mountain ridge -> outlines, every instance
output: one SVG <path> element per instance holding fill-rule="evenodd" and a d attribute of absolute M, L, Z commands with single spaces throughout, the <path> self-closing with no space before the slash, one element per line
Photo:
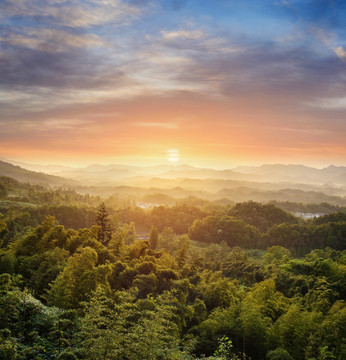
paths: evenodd
<path fill-rule="evenodd" d="M 50 187 L 54 187 L 65 186 L 70 187 L 73 185 L 77 185 L 77 183 L 73 181 L 57 176 L 43 173 L 41 172 L 37 172 L 25 169 L 19 166 L 8 163 L 0 160 L 0 176 L 5 176 L 10 177 L 20 182 L 27 183 L 34 185 L 42 185 Z"/>

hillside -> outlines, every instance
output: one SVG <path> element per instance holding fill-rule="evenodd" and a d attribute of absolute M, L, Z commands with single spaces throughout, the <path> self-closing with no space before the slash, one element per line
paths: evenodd
<path fill-rule="evenodd" d="M 70 187 L 74 185 L 78 185 L 76 181 L 72 181 L 58 176 L 50 175 L 44 173 L 27 170 L 22 168 L 0 160 L 0 176 L 5 176 L 10 177 L 20 182 L 24 183 L 28 183 L 32 185 L 42 185 L 50 187 L 60 187 L 58 186 Z"/>

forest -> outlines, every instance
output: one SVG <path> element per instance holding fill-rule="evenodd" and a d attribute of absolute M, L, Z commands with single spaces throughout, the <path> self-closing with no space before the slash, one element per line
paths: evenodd
<path fill-rule="evenodd" d="M 172 205 L 163 204 L 142 208 L 133 199 L 114 196 L 103 198 L 62 188 L 52 190 L 39 185 L 29 185 L 4 176 L 0 180 L 0 360 L 45 359 L 107 359 L 112 360 L 163 359 L 333 360 L 346 359 L 346 208 L 327 204 L 261 203 L 251 201 L 229 204 L 192 198 L 180 199 Z M 291 209 L 330 209 L 325 215 L 306 220 L 295 216 Z"/>

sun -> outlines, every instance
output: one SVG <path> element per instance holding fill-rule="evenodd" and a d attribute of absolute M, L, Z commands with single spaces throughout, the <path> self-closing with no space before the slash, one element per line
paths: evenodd
<path fill-rule="evenodd" d="M 172 163 L 176 163 L 179 162 L 180 158 L 180 154 L 178 150 L 176 149 L 168 149 L 167 152 L 166 157 L 168 161 Z"/>

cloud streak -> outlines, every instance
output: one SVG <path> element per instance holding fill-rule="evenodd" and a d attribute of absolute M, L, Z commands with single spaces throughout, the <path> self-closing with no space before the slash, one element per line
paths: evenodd
<path fill-rule="evenodd" d="M 39 0 L 6 0 L 2 2 L 1 10 L 2 11 L 0 16 L 5 19 L 8 17 L 15 17 L 22 20 L 30 18 L 34 20 L 38 19 L 42 23 L 59 26 L 78 27 L 84 28 L 86 27 L 104 25 L 102 24 L 113 22 L 126 25 L 130 23 L 133 18 L 140 15 L 140 9 L 123 1 L 119 0 L 106 1 L 90 0 L 81 1 L 73 0 L 47 0 L 43 1 Z"/>

